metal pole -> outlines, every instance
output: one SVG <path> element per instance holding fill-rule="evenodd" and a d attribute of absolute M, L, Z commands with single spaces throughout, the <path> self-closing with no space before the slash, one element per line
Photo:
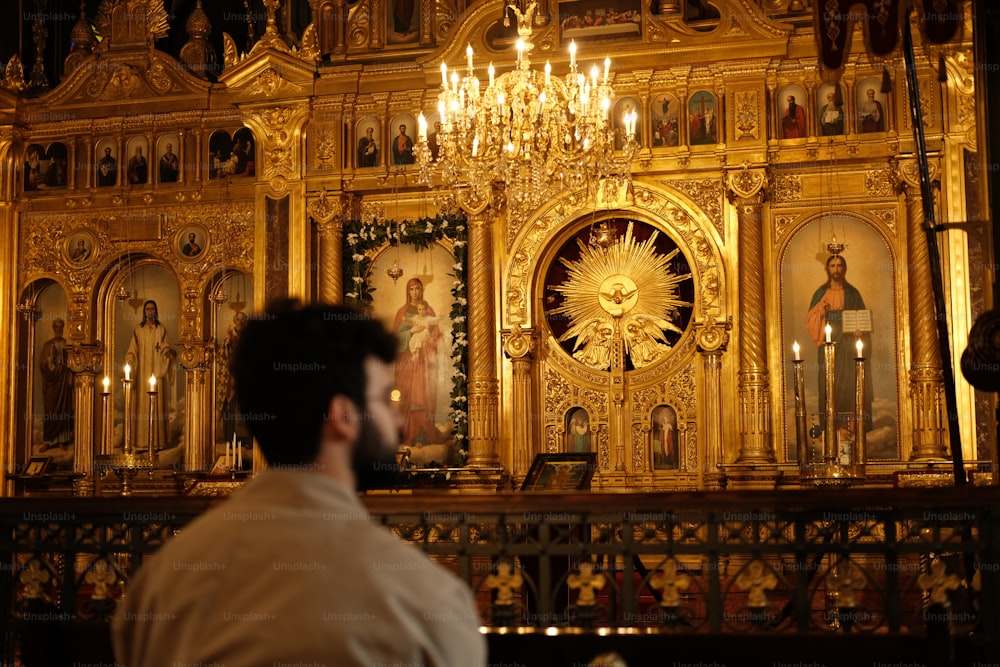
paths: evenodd
<path fill-rule="evenodd" d="M 936 234 L 937 230 L 929 174 L 916 67 L 909 16 L 910 8 L 904 21 L 904 40 L 903 51 L 907 81 L 909 104 L 917 151 L 920 187 L 924 217 L 924 229 L 928 248 L 939 346 L 943 370 L 943 377 L 950 445 L 956 487 L 967 484 L 959 428 L 955 379 L 949 343 L 950 339 L 947 322 L 940 257 Z"/>

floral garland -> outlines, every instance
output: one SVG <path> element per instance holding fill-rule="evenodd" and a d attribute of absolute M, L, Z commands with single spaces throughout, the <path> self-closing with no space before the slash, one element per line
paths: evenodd
<path fill-rule="evenodd" d="M 345 303 L 370 312 L 375 289 L 370 285 L 369 276 L 376 251 L 384 245 L 409 244 L 423 250 L 435 242 L 443 240 L 450 242 L 454 254 L 452 295 L 453 299 L 449 316 L 452 324 L 452 338 L 451 361 L 455 370 L 450 398 L 455 440 L 458 446 L 459 463 L 463 463 L 467 455 L 468 419 L 468 400 L 467 377 L 468 364 L 467 283 L 466 263 L 467 257 L 467 219 L 461 215 L 440 215 L 413 221 L 404 220 L 396 224 L 365 223 L 359 220 L 347 223 L 343 229 L 343 283 L 345 287 Z"/>

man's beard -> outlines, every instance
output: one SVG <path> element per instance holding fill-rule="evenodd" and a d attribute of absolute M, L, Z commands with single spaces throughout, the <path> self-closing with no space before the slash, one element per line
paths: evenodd
<path fill-rule="evenodd" d="M 396 459 L 396 452 L 387 446 L 378 428 L 368 419 L 362 421 L 358 440 L 355 444 L 352 454 L 352 465 L 355 476 L 358 491 L 391 487 L 397 482 L 399 475 L 399 466 Z"/>

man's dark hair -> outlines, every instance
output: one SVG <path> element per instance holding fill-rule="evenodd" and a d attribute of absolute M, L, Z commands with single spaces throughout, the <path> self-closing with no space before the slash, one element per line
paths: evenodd
<path fill-rule="evenodd" d="M 339 393 L 348 397 L 363 411 L 366 405 L 366 380 L 364 362 L 370 355 L 390 364 L 396 355 L 396 340 L 378 320 L 347 307 L 322 304 L 302 305 L 298 300 L 288 299 L 272 303 L 260 316 L 251 315 L 238 339 L 230 365 L 237 402 L 245 424 L 256 438 L 266 459 L 273 465 L 311 464 L 317 456 L 322 424 L 327 418 L 330 400 Z"/>

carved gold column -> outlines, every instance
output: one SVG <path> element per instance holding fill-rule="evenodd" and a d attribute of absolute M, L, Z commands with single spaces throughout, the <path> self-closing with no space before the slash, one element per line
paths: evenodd
<path fill-rule="evenodd" d="M 899 171 L 907 209 L 907 262 L 908 270 L 911 362 L 909 376 L 909 391 L 913 423 L 913 436 L 911 460 L 941 459 L 949 457 L 944 443 L 945 419 L 943 369 L 937 338 L 932 280 L 929 259 L 929 250 L 923 228 L 924 218 L 917 165 L 908 162 Z M 937 168 L 936 163 L 931 163 L 931 182 L 935 180 Z"/>
<path fill-rule="evenodd" d="M 94 492 L 94 436 L 96 432 L 94 416 L 95 412 L 95 396 L 94 392 L 95 376 L 102 371 L 104 353 L 102 343 L 73 345 L 68 349 L 68 367 L 74 374 L 74 472 L 84 476 L 73 480 L 74 496 L 92 496 Z"/>
<path fill-rule="evenodd" d="M 308 204 L 309 215 L 314 220 L 319 238 L 320 273 L 318 290 L 320 300 L 329 303 L 338 304 L 342 302 L 343 289 L 342 278 L 342 230 L 344 219 L 344 207 L 339 198 L 329 196 L 324 188 L 319 196 Z"/>
<path fill-rule="evenodd" d="M 213 347 L 211 343 L 186 343 L 179 345 L 180 353 L 180 364 L 185 372 L 185 470 L 207 472 L 214 462 L 212 436 L 212 425 L 214 421 L 213 398 L 210 394 Z"/>
<path fill-rule="evenodd" d="M 703 405 L 705 455 L 705 471 L 702 476 L 708 479 L 717 479 L 719 467 L 727 463 L 722 442 L 722 418 L 723 414 L 722 399 L 721 357 L 727 349 L 732 325 L 731 317 L 721 323 L 712 319 L 695 323 L 697 349 L 703 358 L 702 406 Z"/>
<path fill-rule="evenodd" d="M 492 250 L 491 208 L 486 201 L 470 206 L 468 202 L 463 202 L 468 213 L 468 266 L 469 294 L 468 305 L 469 337 L 468 358 L 469 368 L 468 391 L 469 454 L 467 467 L 495 467 L 498 462 L 497 448 L 498 430 L 498 386 L 496 359 L 496 304 L 494 284 L 494 258 Z"/>
<path fill-rule="evenodd" d="M 528 470 L 535 454 L 540 452 L 535 450 L 533 407 L 531 377 L 536 342 L 534 330 L 523 329 L 520 324 L 515 323 L 510 330 L 503 333 L 503 348 L 505 353 L 511 360 L 513 375 L 511 415 L 513 415 L 512 444 L 512 474 L 515 484 L 519 484 Z"/>
<path fill-rule="evenodd" d="M 737 209 L 739 228 L 739 320 L 740 356 L 739 383 L 741 445 L 737 463 L 773 462 L 775 458 L 771 441 L 770 422 L 771 400 L 767 368 L 764 284 L 763 226 L 762 211 L 766 193 L 764 171 L 744 168 L 728 177 L 730 203 Z"/>

